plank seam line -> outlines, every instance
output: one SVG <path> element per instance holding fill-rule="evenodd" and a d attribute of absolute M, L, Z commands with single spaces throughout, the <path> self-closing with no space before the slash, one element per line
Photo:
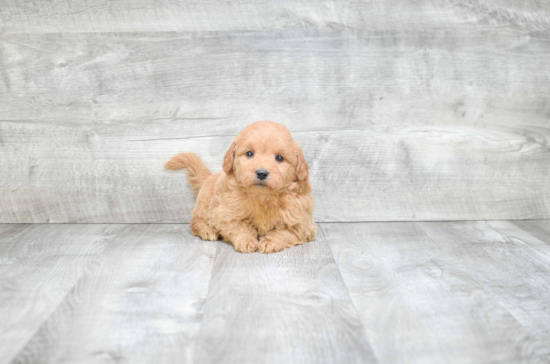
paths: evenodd
<path fill-rule="evenodd" d="M 74 292 L 78 285 L 84 278 L 89 272 L 94 270 L 93 266 L 90 270 L 84 270 L 80 276 L 75 282 L 73 286 L 67 292 L 59 302 L 59 304 L 52 309 L 48 316 L 44 318 L 40 324 L 33 333 L 29 337 L 21 347 L 21 348 L 8 362 L 12 362 L 17 359 L 29 344 L 36 336 L 44 326 L 50 321 L 52 317 L 66 301 L 70 294 Z M 112 244 L 119 236 L 122 232 L 122 227 L 119 232 L 115 235 L 111 241 Z M 103 255 L 109 243 L 107 243 L 101 252 L 97 256 L 98 259 Z"/>
<path fill-rule="evenodd" d="M 472 277 L 474 282 L 476 282 L 482 288 L 484 293 L 490 295 L 490 299 L 498 306 L 504 311 L 509 314 L 511 318 L 515 321 L 517 325 L 523 328 L 528 334 L 532 336 L 535 341 L 535 344 L 540 344 L 540 340 L 538 336 L 522 322 L 522 320 L 514 312 L 510 310 L 509 305 L 508 305 L 496 296 L 494 294 L 494 288 L 492 288 L 491 284 L 487 282 L 482 279 L 484 277 Z M 509 236 L 501 232 L 493 227 L 485 221 L 484 221 L 487 228 L 495 232 L 506 240 L 510 240 Z M 428 238 L 436 244 L 439 244 L 437 240 L 433 238 L 429 233 L 428 229 L 422 226 L 418 226 L 418 224 L 414 224 L 417 226 L 425 233 Z M 449 237 L 449 239 L 460 245 L 460 240 L 458 240 L 453 236 Z M 528 247 L 536 251 L 538 251 L 526 244 L 524 244 Z M 468 267 L 469 271 L 473 267 Z M 527 232 L 526 232 L 528 235 L 533 236 Z M 507 219 L 502 221 L 507 222 Z"/>
<path fill-rule="evenodd" d="M 209 294 L 211 290 L 212 284 L 212 278 L 216 262 L 216 259 L 219 253 L 220 247 L 220 243 L 227 244 L 226 242 L 220 241 L 209 241 L 209 243 L 216 244 L 215 249 L 215 253 L 212 261 L 212 265 L 209 277 L 208 285 L 205 298 L 203 304 L 201 308 L 202 314 L 200 321 L 200 327 L 195 336 L 192 340 L 193 341 L 190 347 L 190 351 L 191 363 L 195 363 L 195 357 L 197 350 L 197 346 L 205 325 L 204 323 L 205 313 L 204 308 L 207 304 L 209 300 Z"/>
<path fill-rule="evenodd" d="M 318 223 L 320 231 L 321 231 L 324 241 L 328 248 L 331 256 L 337 268 L 338 273 L 343 284 L 348 294 L 349 300 L 356 314 L 365 338 L 368 343 L 370 347 L 371 352 L 377 363 L 381 363 L 379 359 L 376 355 L 373 344 L 369 338 L 356 306 L 352 298 L 346 283 L 340 270 L 340 268 L 335 258 L 330 245 L 327 240 L 323 229 L 322 228 L 322 223 Z"/>
<path fill-rule="evenodd" d="M 504 238 L 504 239 L 509 241 L 513 239 L 516 239 L 522 242 L 527 248 L 537 252 L 543 255 L 548 258 L 550 257 L 547 253 L 536 248 L 527 243 L 522 239 L 506 234 L 500 231 L 500 229 L 493 226 L 486 222 L 485 221 L 485 225 L 490 229 L 494 231 Z M 519 226 L 513 223 L 506 221 L 510 223 L 514 227 L 519 230 L 523 232 L 527 235 L 537 240 L 541 243 L 546 245 L 548 243 L 538 238 L 538 237 L 523 229 Z"/>

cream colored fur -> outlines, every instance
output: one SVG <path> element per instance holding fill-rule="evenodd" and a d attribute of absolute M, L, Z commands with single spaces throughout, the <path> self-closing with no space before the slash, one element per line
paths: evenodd
<path fill-rule="evenodd" d="M 313 203 L 312 191 L 309 179 L 309 169 L 301 149 L 284 125 L 268 121 L 259 121 L 248 126 L 238 135 L 225 155 L 222 171 L 212 174 L 195 153 L 181 153 L 173 157 L 166 163 L 165 168 L 170 169 L 188 168 L 188 180 L 198 194 L 191 224 L 193 234 L 205 240 L 216 240 L 220 238 L 233 244 L 236 250 L 245 253 L 257 251 L 263 253 L 272 253 L 313 240 L 316 234 L 316 226 L 312 221 Z M 267 170 L 269 174 L 265 181 L 258 180 L 256 172 L 259 168 Z M 276 156 L 281 156 L 284 161 L 277 161 Z M 247 156 L 247 152 L 252 152 L 254 156 Z"/>

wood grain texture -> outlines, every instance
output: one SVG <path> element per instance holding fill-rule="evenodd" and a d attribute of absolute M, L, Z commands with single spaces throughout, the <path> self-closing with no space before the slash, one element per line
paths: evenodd
<path fill-rule="evenodd" d="M 547 362 L 550 358 L 550 348 L 547 344 L 550 340 L 550 274 L 550 250 L 548 245 L 506 221 L 491 221 L 489 222 L 455 223 L 441 224 L 419 223 L 433 239 L 446 242 L 445 246 L 451 247 L 460 259 L 467 263 L 466 267 L 487 294 L 510 313 L 529 333 L 516 336 L 515 347 L 522 350 L 522 362 Z M 464 248 L 464 243 L 473 245 L 476 249 Z"/>
<path fill-rule="evenodd" d="M 9 362 L 36 332 L 40 326 L 66 297 L 80 279 L 95 263 L 98 256 L 114 238 L 121 229 L 120 225 L 16 225 L 7 229 L 21 228 L 20 233 L 4 240 L 5 229 L 0 237 L 0 363 Z"/>
<path fill-rule="evenodd" d="M 17 243 L 19 237 L 24 234 L 32 230 L 30 228 L 33 224 L 0 224 L 0 254 L 4 254 L 13 247 L 13 245 Z M 7 258 L 2 258 L 2 262 L 7 261 Z"/>
<path fill-rule="evenodd" d="M 301 144 L 310 165 L 310 174 L 316 199 L 315 221 L 397 220 L 453 220 L 483 218 L 540 218 L 550 214 L 550 171 L 546 166 L 550 164 L 550 152 L 544 144 L 550 137 L 550 129 L 535 128 L 417 127 L 384 132 L 357 130 L 296 132 L 295 137 Z M 182 151 L 196 151 L 213 171 L 220 170 L 223 156 L 234 137 L 202 137 L 179 140 L 132 141 L 134 137 L 109 135 L 111 130 L 116 133 L 116 127 L 89 127 L 83 133 L 94 135 L 83 145 L 80 141 L 82 132 L 66 127 L 28 124 L 23 128 L 14 128 L 9 141 L 4 144 L 8 161 L 0 167 L 11 172 L 1 175 L 6 190 L 0 197 L 3 208 L 0 212 L 1 222 L 158 222 L 190 221 L 196 197 L 185 179 L 185 172 L 168 172 L 161 167 L 173 154 Z M 33 153 L 34 157 L 24 160 L 22 156 Z M 28 149 L 22 145 L 24 140 L 29 141 Z"/>
<path fill-rule="evenodd" d="M 550 27 L 550 7 L 545 0 L 431 0 L 416 1 L 394 0 L 376 2 L 347 0 L 335 2 L 327 0 L 315 1 L 307 0 L 289 1 L 247 0 L 235 2 L 154 0 L 127 0 L 112 2 L 101 0 L 75 0 L 68 2 L 56 0 L 45 3 L 20 0 L 4 0 L 0 12 L 0 32 L 10 33 L 51 32 L 158 31 L 197 30 L 201 31 L 256 30 L 339 30 L 343 29 L 384 30 L 390 29 L 437 30 L 444 26 L 455 28 L 474 26 L 483 26 L 487 27 L 504 26 L 537 31 L 548 31 Z"/>
<path fill-rule="evenodd" d="M 216 247 L 216 242 L 204 242 L 192 236 L 187 225 L 126 225 L 114 241 L 102 253 L 93 266 L 77 283 L 49 318 L 40 327 L 12 363 L 107 362 L 112 361 L 134 363 L 189 363 L 193 342 L 202 322 L 202 308 L 206 295 Z"/>
<path fill-rule="evenodd" d="M 550 325 L 547 315 L 540 311 L 549 301 L 546 293 L 542 292 L 550 281 L 550 259 L 525 244 L 519 244 L 494 230 L 486 222 L 438 223 L 393 223 L 320 224 L 323 230 L 353 301 L 358 311 L 376 356 L 381 362 L 436 363 L 491 363 L 547 363 L 550 353 L 547 344 L 547 334 L 540 329 Z M 523 317 L 517 314 L 523 310 Z"/>
<path fill-rule="evenodd" d="M 513 221 L 512 223 L 523 230 L 549 245 L 550 245 L 550 220 L 520 220 L 518 221 Z"/>
<path fill-rule="evenodd" d="M 546 235 L 548 221 L 524 222 L 450 222 L 322 223 L 317 240 L 273 255 L 240 254 L 224 242 L 204 242 L 190 234 L 188 225 L 0 224 L 0 363 L 118 362 L 141 363 L 437 363 L 546 363 L 550 357 L 550 314 L 550 246 Z M 532 226 L 537 236 L 529 234 Z"/>
<path fill-rule="evenodd" d="M 4 34 L 0 40 L 2 76 L 0 86 L 1 120 L 37 121 L 83 125 L 101 122 L 135 127 L 154 122 L 173 128 L 183 123 L 206 124 L 189 127 L 188 133 L 173 136 L 221 135 L 234 134 L 244 123 L 261 118 L 271 118 L 294 125 L 300 130 L 316 128 L 329 129 L 415 125 L 526 125 L 547 126 L 550 109 L 546 95 L 550 92 L 550 37 L 543 34 L 526 34 L 510 30 L 489 30 L 459 29 L 452 32 L 318 32 L 314 31 L 244 32 L 101 33 L 97 34 Z"/>
<path fill-rule="evenodd" d="M 312 181 L 317 200 L 315 221 L 511 219 L 550 217 L 549 169 L 550 65 L 550 41 L 544 33 L 523 33 L 513 29 L 457 29 L 450 32 L 369 32 L 348 31 L 119 33 L 83 34 L 4 34 L 0 40 L 0 115 L 0 222 L 188 222 L 195 199 L 181 172 L 167 173 L 161 166 L 175 152 L 195 151 L 212 170 L 219 170 L 223 155 L 234 137 L 246 124 L 262 118 L 286 123 L 303 146 L 311 168 Z"/>
<path fill-rule="evenodd" d="M 205 315 L 195 351 L 194 363 L 375 363 L 370 346 L 364 335 L 363 329 L 326 242 L 318 238 L 317 240 L 276 254 L 264 255 L 258 253 L 242 254 L 235 252 L 231 245 L 219 243 L 207 300 L 205 306 Z"/>
<path fill-rule="evenodd" d="M 519 228 L 512 222 L 500 221 L 492 221 L 487 224 L 501 235 L 500 246 L 493 250 L 500 255 L 499 264 L 495 264 L 496 268 L 503 272 L 497 280 L 491 279 L 491 289 L 504 307 L 508 309 L 521 324 L 527 328 L 543 343 L 550 343 L 550 240 L 547 235 L 544 242 L 529 232 Z M 550 361 L 550 348 L 546 344 L 547 361 Z M 486 276 L 491 267 L 486 267 L 484 271 Z M 515 272 L 515 267 L 522 267 L 521 271 Z M 495 260 L 499 259 L 494 253 Z M 500 247 L 507 247 L 506 251 Z"/>

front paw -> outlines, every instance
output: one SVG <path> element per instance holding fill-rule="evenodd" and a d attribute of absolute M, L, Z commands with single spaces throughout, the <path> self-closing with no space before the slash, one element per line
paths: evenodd
<path fill-rule="evenodd" d="M 259 239 L 258 252 L 263 253 L 268 253 L 266 254 L 278 252 L 286 248 L 287 246 L 282 242 L 276 240 L 272 238 L 265 236 Z"/>
<path fill-rule="evenodd" d="M 219 235 L 215 229 L 211 227 L 207 226 L 202 230 L 198 233 L 198 236 L 202 238 L 203 240 L 208 241 L 216 241 L 219 239 Z"/>
<path fill-rule="evenodd" d="M 237 240 L 233 243 L 235 250 L 236 250 L 243 253 L 252 253 L 256 251 L 258 247 L 258 243 L 257 239 L 250 237 L 246 237 L 248 238 L 243 238 L 235 239 Z"/>

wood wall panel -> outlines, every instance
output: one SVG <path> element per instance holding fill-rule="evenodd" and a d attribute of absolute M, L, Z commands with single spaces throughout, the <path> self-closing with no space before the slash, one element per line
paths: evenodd
<path fill-rule="evenodd" d="M 224 153 L 234 135 L 252 120 L 270 119 L 287 124 L 303 147 L 310 164 L 317 203 L 315 221 L 522 219 L 550 217 L 549 167 L 550 105 L 550 39 L 547 32 L 518 27 L 455 27 L 445 22 L 444 32 L 426 29 L 356 30 L 223 31 L 129 32 L 45 33 L 12 34 L 3 32 L 0 42 L 0 222 L 189 222 L 194 199 L 182 173 L 163 171 L 162 165 L 173 153 L 191 150 L 200 155 L 213 170 L 218 170 Z M 545 14 L 544 6 L 531 1 L 533 24 Z"/>
<path fill-rule="evenodd" d="M 550 6 L 546 0 L 423 0 L 413 2 L 404 0 L 368 1 L 346 0 L 334 2 L 327 0 L 282 0 L 276 1 L 264 0 L 216 1 L 194 0 L 181 1 L 175 0 L 123 0 L 119 1 L 93 0 L 52 1 L 42 2 L 19 0 L 4 0 L 0 9 L 0 32 L 13 33 L 104 32 L 121 31 L 125 32 L 148 31 L 187 31 L 282 30 L 339 30 L 346 29 L 369 30 L 435 30 L 480 27 L 509 27 L 534 31 L 550 31 Z"/>
<path fill-rule="evenodd" d="M 294 133 L 304 150 L 310 166 L 310 173 L 316 199 L 315 221 L 406 220 L 443 220 L 511 218 L 537 218 L 549 215 L 550 153 L 545 143 L 550 139 L 549 130 L 538 127 L 525 128 L 435 127 L 411 127 L 383 132 L 374 130 L 307 131 Z M 162 166 L 171 155 L 181 151 L 196 151 L 212 171 L 220 170 L 223 157 L 234 136 L 171 138 L 155 124 L 140 126 L 138 133 L 151 135 L 125 135 L 118 124 L 90 124 L 85 127 L 59 123 L 54 125 L 35 122 L 4 122 L 5 135 L 2 168 L 9 172 L 2 175 L 4 193 L 0 194 L 2 222 L 189 222 L 194 204 L 194 196 L 183 171 L 165 171 Z M 182 135 L 186 129 L 183 124 L 180 128 Z"/>

